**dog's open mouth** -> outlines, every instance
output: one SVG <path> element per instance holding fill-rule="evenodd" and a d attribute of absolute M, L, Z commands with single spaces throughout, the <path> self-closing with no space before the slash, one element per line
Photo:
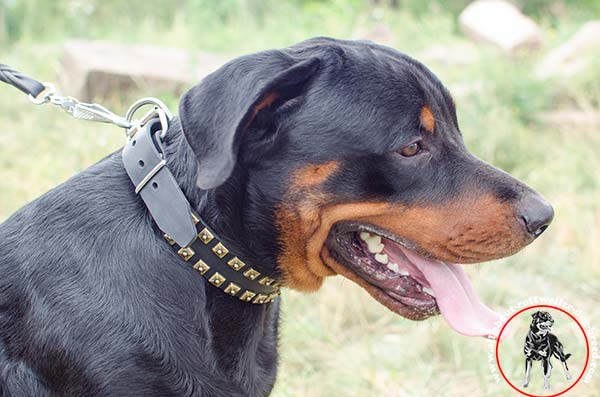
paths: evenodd
<path fill-rule="evenodd" d="M 369 284 L 368 290 L 374 297 L 399 314 L 414 320 L 421 320 L 440 313 L 454 330 L 465 335 L 472 336 L 495 337 L 495 324 L 501 317 L 479 301 L 464 270 L 459 265 L 446 263 L 417 254 L 411 243 L 375 226 L 354 222 L 342 222 L 335 225 L 330 232 L 326 245 L 332 256 Z"/>

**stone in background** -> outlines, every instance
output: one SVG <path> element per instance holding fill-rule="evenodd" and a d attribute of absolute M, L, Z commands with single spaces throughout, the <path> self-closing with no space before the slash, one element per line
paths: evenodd
<path fill-rule="evenodd" d="M 109 95 L 135 89 L 140 89 L 149 96 L 155 95 L 162 90 L 178 94 L 224 64 L 228 58 L 207 53 L 191 54 L 181 48 L 169 48 L 140 45 L 127 45 L 101 41 L 88 41 L 76 40 L 67 42 L 64 46 L 59 75 L 59 83 L 62 94 L 76 97 L 84 101 L 90 101 L 94 98 L 103 98 Z"/>
<path fill-rule="evenodd" d="M 512 4 L 503 0 L 476 0 L 464 9 L 459 18 L 460 26 L 464 34 L 474 41 L 494 45 L 511 55 L 524 51 L 528 51 L 539 48 L 541 44 L 541 37 L 540 30 L 534 21 L 523 14 Z"/>
<path fill-rule="evenodd" d="M 600 55 L 600 20 L 586 22 L 570 39 L 560 46 L 549 52 L 543 59 L 536 71 L 537 76 L 541 78 L 546 78 L 556 76 L 569 77 L 583 71 L 589 66 L 592 61 L 593 55 Z"/>

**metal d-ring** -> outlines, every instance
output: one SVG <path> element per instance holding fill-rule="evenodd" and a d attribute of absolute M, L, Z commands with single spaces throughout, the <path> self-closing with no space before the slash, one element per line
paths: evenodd
<path fill-rule="evenodd" d="M 134 114 L 142 107 L 148 105 L 154 105 L 154 111 L 159 118 L 161 125 L 161 132 L 160 137 L 163 139 L 168 129 L 170 120 L 174 117 L 165 104 L 160 100 L 156 98 L 150 97 L 146 97 L 140 99 L 133 103 L 127 111 L 125 117 L 127 121 L 132 122 Z M 143 123 L 146 120 L 142 120 Z M 144 119 L 147 117 L 145 115 Z"/>

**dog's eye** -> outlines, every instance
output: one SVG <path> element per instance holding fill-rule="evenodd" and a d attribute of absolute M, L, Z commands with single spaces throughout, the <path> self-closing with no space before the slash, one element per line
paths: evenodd
<path fill-rule="evenodd" d="M 410 144 L 402 148 L 398 151 L 398 153 L 405 157 L 411 157 L 421 152 L 422 148 L 421 142 L 417 141 Z"/>

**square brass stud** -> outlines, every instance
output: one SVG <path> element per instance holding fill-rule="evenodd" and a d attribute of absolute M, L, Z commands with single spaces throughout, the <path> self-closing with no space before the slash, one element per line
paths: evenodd
<path fill-rule="evenodd" d="M 224 291 L 228 294 L 232 296 L 234 296 L 242 289 L 237 284 L 233 283 L 229 283 L 229 284 L 225 289 Z"/>
<path fill-rule="evenodd" d="M 255 280 L 256 278 L 260 276 L 260 272 L 259 272 L 252 268 L 249 269 L 243 273 L 245 277 L 251 280 Z"/>
<path fill-rule="evenodd" d="M 222 258 L 229 252 L 227 248 L 221 243 L 219 241 L 212 249 L 213 253 L 220 258 Z"/>
<path fill-rule="evenodd" d="M 254 300 L 253 303 L 257 304 L 261 304 L 265 303 L 265 299 L 266 300 L 268 296 L 263 294 L 259 294 Z"/>
<path fill-rule="evenodd" d="M 197 270 L 201 275 L 204 275 L 210 268 L 211 267 L 202 260 L 201 259 L 193 265 L 193 268 Z"/>
<path fill-rule="evenodd" d="M 204 244 L 208 244 L 210 242 L 214 239 L 214 235 L 206 228 L 202 229 L 198 235 L 198 236 L 200 239 Z"/>
<path fill-rule="evenodd" d="M 183 247 L 178 250 L 178 254 L 186 261 L 188 261 L 195 253 L 191 248 L 187 247 Z"/>
<path fill-rule="evenodd" d="M 238 271 L 245 266 L 245 263 L 238 258 L 239 257 L 235 257 L 228 261 L 228 265 L 235 270 Z"/>
<path fill-rule="evenodd" d="M 253 299 L 252 298 L 257 294 L 253 292 L 248 290 L 241 295 L 239 299 L 243 301 L 249 302 Z"/>
<path fill-rule="evenodd" d="M 225 277 L 223 277 L 220 273 L 216 272 L 209 278 L 209 282 L 218 287 L 226 281 Z"/>
<path fill-rule="evenodd" d="M 164 234 L 165 241 L 166 240 L 169 244 L 169 245 L 173 246 L 175 244 L 175 240 L 172 239 L 168 234 Z"/>
<path fill-rule="evenodd" d="M 270 286 L 275 280 L 269 277 L 264 277 L 258 281 L 260 285 Z"/>
<path fill-rule="evenodd" d="M 191 213 L 192 219 L 194 223 L 194 224 L 198 224 L 200 221 L 198 217 L 195 215 L 197 214 Z"/>

